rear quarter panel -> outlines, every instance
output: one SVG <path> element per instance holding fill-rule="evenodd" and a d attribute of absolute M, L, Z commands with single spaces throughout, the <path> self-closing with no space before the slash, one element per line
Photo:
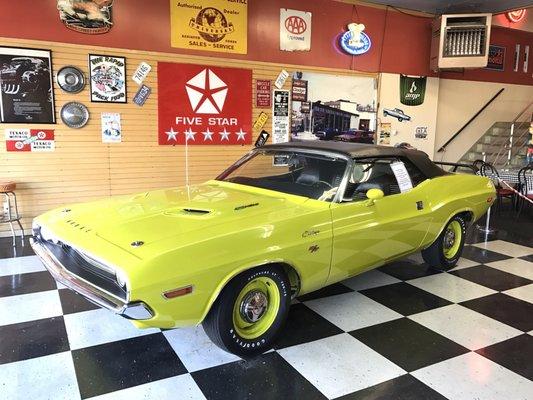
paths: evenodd
<path fill-rule="evenodd" d="M 431 220 L 427 235 L 422 244 L 422 247 L 426 247 L 432 243 L 439 235 L 444 228 L 447 222 L 455 215 L 461 212 L 467 211 L 472 213 L 473 217 L 471 221 L 472 223 L 484 215 L 494 201 L 496 196 L 494 186 L 489 178 L 474 175 L 460 174 L 451 174 L 431 179 L 427 189 L 427 195 L 428 205 L 431 210 L 433 217 Z"/>

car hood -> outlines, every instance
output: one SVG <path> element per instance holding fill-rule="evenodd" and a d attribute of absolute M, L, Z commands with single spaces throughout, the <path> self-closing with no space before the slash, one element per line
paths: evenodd
<path fill-rule="evenodd" d="M 175 188 L 151 191 L 130 196 L 121 196 L 103 200 L 69 206 L 67 214 L 62 211 L 64 222 L 76 227 L 82 227 L 101 238 L 132 253 L 140 255 L 131 244 L 135 242 L 143 242 L 142 247 L 176 236 L 176 246 L 186 244 L 197 232 L 223 224 L 231 225 L 238 220 L 246 219 L 252 225 L 263 214 L 294 208 L 308 199 L 236 184 L 214 181 L 210 181 L 204 184 L 188 188 Z"/>

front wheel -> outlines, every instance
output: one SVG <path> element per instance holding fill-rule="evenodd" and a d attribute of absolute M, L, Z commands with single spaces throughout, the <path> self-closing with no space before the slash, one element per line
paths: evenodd
<path fill-rule="evenodd" d="M 223 349 L 244 358 L 250 357 L 270 349 L 274 341 L 284 324 L 288 314 L 291 298 L 290 283 L 284 271 L 276 266 L 264 266 L 245 271 L 233 279 L 222 291 L 203 322 L 203 327 L 206 333 L 213 342 Z"/>
<path fill-rule="evenodd" d="M 425 262 L 431 267 L 440 271 L 447 271 L 455 267 L 462 253 L 464 245 L 466 229 L 466 222 L 463 217 L 456 214 L 448 223 L 441 234 L 439 236 L 427 249 L 422 250 L 422 255 Z"/>

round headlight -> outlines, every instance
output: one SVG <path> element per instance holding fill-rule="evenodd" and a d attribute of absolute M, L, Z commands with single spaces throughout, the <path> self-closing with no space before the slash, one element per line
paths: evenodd
<path fill-rule="evenodd" d="M 122 271 L 118 270 L 116 270 L 115 274 L 118 285 L 124 288 L 128 287 L 127 286 L 127 277 Z"/>

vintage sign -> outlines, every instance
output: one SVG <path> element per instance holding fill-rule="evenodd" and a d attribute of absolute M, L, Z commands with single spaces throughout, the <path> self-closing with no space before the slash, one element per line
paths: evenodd
<path fill-rule="evenodd" d="M 253 125 L 253 129 L 257 131 L 262 129 L 266 123 L 268 119 L 268 115 L 264 112 L 261 112 L 256 120 Z"/>
<path fill-rule="evenodd" d="M 420 105 L 424 102 L 425 92 L 427 77 L 413 77 L 404 75 L 400 75 L 400 103 L 411 106 L 416 106 Z"/>
<path fill-rule="evenodd" d="M 500 71 L 504 71 L 505 67 L 505 61 L 506 47 L 493 45 L 489 45 L 488 58 L 488 62 L 486 68 L 487 69 Z"/>
<path fill-rule="evenodd" d="M 261 108 L 271 108 L 271 80 L 256 80 L 256 107 Z"/>
<path fill-rule="evenodd" d="M 281 89 L 285 83 L 286 79 L 289 77 L 289 73 L 287 71 L 283 69 L 279 74 L 274 83 L 274 85 L 276 88 Z"/>
<path fill-rule="evenodd" d="M 381 122 L 380 125 L 379 133 L 378 138 L 378 144 L 381 144 L 386 145 L 390 144 L 391 128 L 391 123 L 385 122 Z"/>
<path fill-rule="evenodd" d="M 53 90 L 51 68 L 52 64 L 50 51 L 44 50 L 4 47 L 0 47 L 0 122 L 7 123 L 55 123 L 54 95 Z"/>
<path fill-rule="evenodd" d="M 138 90 L 135 95 L 133 99 L 134 103 L 139 106 L 143 106 L 147 99 L 151 93 L 151 88 L 143 84 Z"/>
<path fill-rule="evenodd" d="M 113 25 L 112 18 L 112 14 L 113 0 L 57 0 L 57 7 L 59 11 L 59 15 L 61 20 L 68 29 L 87 34 L 100 34 L 108 32 Z"/>
<path fill-rule="evenodd" d="M 307 100 L 308 86 L 308 82 L 307 80 L 297 79 L 293 79 L 292 84 L 292 101 L 299 101 L 306 102 Z"/>
<path fill-rule="evenodd" d="M 228 68 L 201 65 L 158 62 L 159 145 L 166 145 L 187 144 L 192 145 L 226 144 L 232 145 L 252 144 L 251 124 L 252 116 L 252 71 L 248 69 Z"/>
<path fill-rule="evenodd" d="M 340 36 L 339 43 L 342 49 L 347 53 L 351 55 L 360 55 L 365 53 L 369 51 L 371 47 L 371 41 L 369 36 L 364 32 L 365 25 L 363 24 L 352 23 L 348 25 L 348 30 L 346 31 Z"/>
<path fill-rule="evenodd" d="M 119 57 L 104 55 L 97 55 L 89 54 L 89 68 L 91 95 L 91 101 L 96 102 L 127 103 L 126 82 L 126 62 L 124 57 Z"/>
<path fill-rule="evenodd" d="M 122 140 L 121 124 L 121 120 L 120 113 L 101 113 L 101 125 L 102 143 L 120 143 Z"/>
<path fill-rule="evenodd" d="M 134 73 L 131 79 L 139 85 L 141 85 L 143 81 L 144 81 L 148 74 L 151 70 L 152 67 L 147 63 L 145 62 L 141 62 Z"/>
<path fill-rule="evenodd" d="M 267 131 L 263 130 L 259 135 L 254 145 L 254 147 L 260 147 L 265 145 L 270 135 Z"/>
<path fill-rule="evenodd" d="M 5 134 L 6 150 L 12 152 L 50 152 L 55 150 L 54 130 L 50 129 L 5 129 Z"/>
<path fill-rule="evenodd" d="M 242 54 L 247 54 L 247 0 L 211 0 L 207 2 L 192 0 L 186 2 L 170 0 L 171 16 L 171 47 Z"/>
<path fill-rule="evenodd" d="M 311 24 L 312 14 L 308 12 L 288 9 L 280 8 L 280 50 L 289 51 L 309 51 L 311 46 Z"/>
<path fill-rule="evenodd" d="M 275 144 L 287 142 L 289 141 L 290 121 L 290 92 L 287 90 L 274 90 L 273 94 L 274 102 L 273 100 L 272 121 L 272 134 L 273 138 L 271 142 Z"/>

